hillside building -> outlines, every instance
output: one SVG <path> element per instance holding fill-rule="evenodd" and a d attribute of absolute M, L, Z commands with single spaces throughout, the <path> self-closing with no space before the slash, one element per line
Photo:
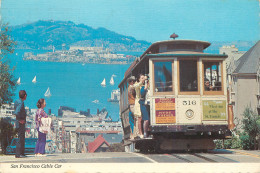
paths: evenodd
<path fill-rule="evenodd" d="M 80 152 L 84 151 L 84 147 L 83 149 L 82 146 L 88 146 L 89 144 L 90 143 L 96 139 L 101 135 L 102 135 L 102 137 L 110 146 L 110 144 L 119 143 L 122 141 L 123 136 L 122 131 L 113 130 L 107 131 L 109 130 L 101 130 L 97 131 L 81 129 L 79 129 L 76 131 L 77 137 L 77 151 Z M 80 145 L 83 144 L 85 145 Z"/>
<path fill-rule="evenodd" d="M 228 57 L 226 60 L 226 67 L 228 67 L 229 66 L 231 61 L 236 61 L 246 52 L 242 51 L 239 51 L 238 48 L 235 47 L 235 45 L 230 45 L 232 46 L 223 46 L 219 49 L 219 53 L 221 54 L 225 54 L 229 56 Z"/>
<path fill-rule="evenodd" d="M 14 110 L 14 103 L 10 104 L 3 104 L 0 108 L 0 117 L 4 118 L 3 117 L 13 116 Z"/>
<path fill-rule="evenodd" d="M 235 58 L 231 59 L 229 70 L 229 74 L 228 78 L 229 84 L 229 96 L 230 104 L 232 104 L 235 117 L 236 121 L 241 123 L 243 117 L 243 113 L 246 107 L 249 106 L 258 112 L 260 116 L 260 41 L 259 41 L 236 61 L 235 62 Z"/>
<path fill-rule="evenodd" d="M 102 135 L 98 135 L 98 136 L 93 142 L 89 142 L 88 145 L 88 151 L 89 153 L 100 152 L 105 152 L 107 151 L 109 146 L 110 146 L 108 142 L 104 139 Z"/>

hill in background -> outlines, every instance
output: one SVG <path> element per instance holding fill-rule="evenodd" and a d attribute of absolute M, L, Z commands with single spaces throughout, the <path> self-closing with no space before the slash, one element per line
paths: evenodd
<path fill-rule="evenodd" d="M 146 41 L 136 40 L 134 37 L 121 35 L 109 30 L 103 28 L 99 28 L 95 29 L 89 26 L 82 24 L 76 24 L 70 21 L 66 22 L 62 21 L 37 21 L 37 22 L 15 26 L 9 27 L 11 28 L 12 36 L 17 43 L 18 49 L 52 49 L 52 45 L 57 49 L 62 49 L 64 46 L 67 50 L 71 46 L 83 46 L 102 47 L 109 48 L 113 51 L 128 51 L 143 52 L 152 44 Z"/>

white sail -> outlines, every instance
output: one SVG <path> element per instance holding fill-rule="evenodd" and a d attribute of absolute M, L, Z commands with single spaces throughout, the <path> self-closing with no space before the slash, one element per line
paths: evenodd
<path fill-rule="evenodd" d="M 36 76 L 35 76 L 32 81 L 34 83 L 38 82 L 36 80 Z"/>
<path fill-rule="evenodd" d="M 113 76 L 112 74 L 110 81 L 110 84 L 113 85 L 114 85 L 114 81 Z"/>
<path fill-rule="evenodd" d="M 48 88 L 44 95 L 46 97 L 50 97 L 51 95 L 49 87 Z"/>
<path fill-rule="evenodd" d="M 106 82 L 105 77 L 101 84 L 101 86 L 106 86 Z"/>
<path fill-rule="evenodd" d="M 17 84 L 20 85 L 21 83 L 21 81 L 20 76 L 17 81 Z"/>
<path fill-rule="evenodd" d="M 99 103 L 99 100 L 93 100 L 95 101 L 91 101 L 94 103 Z"/>

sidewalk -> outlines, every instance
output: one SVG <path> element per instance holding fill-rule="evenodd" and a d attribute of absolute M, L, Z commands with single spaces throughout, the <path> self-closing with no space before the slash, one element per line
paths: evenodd
<path fill-rule="evenodd" d="M 250 155 L 255 157 L 259 157 L 260 159 L 260 150 L 244 150 L 232 149 L 228 149 L 226 150 L 234 152 L 238 154 L 240 153 L 241 154 Z"/>
<path fill-rule="evenodd" d="M 1 155 L 0 158 L 0 163 L 7 163 L 11 162 L 9 163 L 16 162 L 26 162 L 31 161 L 31 162 L 35 161 L 44 160 L 57 159 L 61 159 L 66 156 L 68 157 L 69 156 L 67 155 L 71 153 L 66 154 L 59 153 L 55 153 L 53 154 L 46 154 L 46 156 L 44 157 L 36 157 L 34 154 L 30 155 L 25 155 L 28 157 L 24 158 L 15 158 L 15 155 Z"/>
<path fill-rule="evenodd" d="M 17 158 L 16 159 L 14 155 L 4 155 L 0 156 L 0 163 L 73 163 L 81 163 L 87 161 L 95 160 L 104 161 L 108 161 L 111 159 L 119 159 L 119 160 L 123 158 L 128 159 L 137 156 L 130 153 L 122 152 L 101 152 L 99 153 L 58 153 L 48 154 L 47 153 L 45 157 L 37 157 L 34 155 L 26 155 L 29 157 L 23 158 Z"/>

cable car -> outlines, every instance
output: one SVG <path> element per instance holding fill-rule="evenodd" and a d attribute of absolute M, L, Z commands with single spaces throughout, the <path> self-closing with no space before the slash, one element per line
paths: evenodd
<path fill-rule="evenodd" d="M 206 150 L 215 148 L 214 139 L 226 139 L 230 137 L 233 124 L 233 115 L 229 112 L 227 93 L 226 65 L 225 60 L 228 56 L 224 54 L 216 54 L 204 53 L 204 50 L 210 46 L 210 42 L 194 40 L 168 40 L 153 43 L 140 57 L 133 62 L 124 74 L 124 78 L 119 85 L 120 91 L 120 116 L 122 121 L 124 132 L 124 142 L 126 150 L 133 151 L 136 149 L 143 151 L 152 150 Z M 138 78 L 140 73 L 149 75 L 150 91 L 150 134 L 152 138 L 146 139 L 130 140 L 130 135 L 132 132 L 129 121 L 128 89 L 127 79 L 131 76 Z"/>

